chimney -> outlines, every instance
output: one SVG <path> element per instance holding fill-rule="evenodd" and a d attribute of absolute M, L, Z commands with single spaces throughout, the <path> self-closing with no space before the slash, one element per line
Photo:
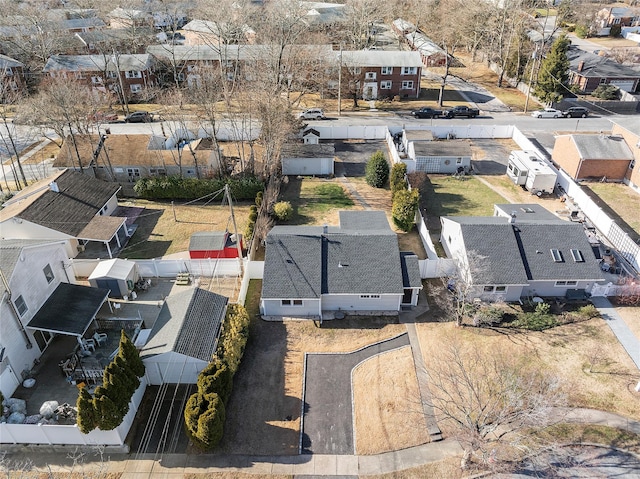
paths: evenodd
<path fill-rule="evenodd" d="M 578 65 L 577 71 L 580 72 L 582 72 L 583 71 L 585 62 L 584 61 L 580 61 Z"/>
<path fill-rule="evenodd" d="M 323 225 L 323 234 L 325 234 L 325 236 L 328 232 L 328 225 L 324 224 L 326 225 Z"/>
<path fill-rule="evenodd" d="M 56 182 L 54 181 L 52 181 L 49 185 L 50 190 L 53 192 L 59 193 L 59 188 Z"/>
<path fill-rule="evenodd" d="M 511 215 L 508 222 L 510 223 L 508 224 L 514 224 L 516 221 L 516 213 L 514 210 L 511 214 Z"/>

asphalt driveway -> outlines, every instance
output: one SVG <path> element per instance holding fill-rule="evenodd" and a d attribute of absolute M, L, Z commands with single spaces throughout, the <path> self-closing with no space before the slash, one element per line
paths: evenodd
<path fill-rule="evenodd" d="M 382 151 L 387 158 L 387 147 L 384 141 L 375 140 L 367 141 L 335 141 L 335 154 L 341 161 L 341 163 L 336 163 L 336 175 L 340 176 L 343 174 L 348 177 L 356 177 L 365 175 L 365 167 L 367 162 L 376 151 Z M 343 167 L 343 171 L 339 170 Z"/>
<path fill-rule="evenodd" d="M 409 345 L 409 336 L 405 333 L 392 339 L 371 345 L 355 352 L 344 354 L 307 354 L 304 395 L 305 406 L 304 413 L 302 452 L 306 454 L 354 454 L 351 371 L 361 362 L 375 355 Z"/>

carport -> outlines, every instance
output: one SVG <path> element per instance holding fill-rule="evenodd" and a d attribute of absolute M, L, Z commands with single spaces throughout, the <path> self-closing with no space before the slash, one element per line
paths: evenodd
<path fill-rule="evenodd" d="M 66 283 L 60 283 L 51 295 L 27 325 L 27 328 L 44 332 L 50 335 L 58 334 L 76 336 L 79 344 L 82 345 L 82 338 L 91 325 L 100 309 L 109 296 L 109 290 Z M 45 337 L 47 345 L 53 336 Z"/>
<path fill-rule="evenodd" d="M 78 247 L 78 251 L 84 251 L 84 246 L 88 241 L 102 242 L 106 247 L 110 259 L 114 257 L 112 249 L 119 250 L 126 242 L 128 235 L 126 224 L 127 217 L 105 216 L 95 216 L 77 236 L 80 243 Z"/>

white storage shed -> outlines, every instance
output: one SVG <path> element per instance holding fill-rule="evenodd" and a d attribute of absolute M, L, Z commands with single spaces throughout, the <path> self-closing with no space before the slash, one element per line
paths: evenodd
<path fill-rule="evenodd" d="M 92 287 L 112 290 L 109 297 L 121 297 L 128 296 L 133 289 L 140 277 L 137 265 L 134 261 L 130 261 L 118 258 L 101 261 L 88 278 L 89 282 Z"/>
<path fill-rule="evenodd" d="M 334 174 L 334 166 L 335 148 L 333 144 L 291 144 L 283 146 L 281 154 L 282 168 L 283 175 L 322 176 L 329 176 Z"/>

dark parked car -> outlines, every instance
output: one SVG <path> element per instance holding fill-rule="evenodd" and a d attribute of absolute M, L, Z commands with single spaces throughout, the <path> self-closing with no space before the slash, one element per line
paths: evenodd
<path fill-rule="evenodd" d="M 440 117 L 444 113 L 440 110 L 437 110 L 429 107 L 425 107 L 417 110 L 412 111 L 411 114 L 417 118 L 423 119 L 424 118 L 436 118 Z"/>
<path fill-rule="evenodd" d="M 584 107 L 571 107 L 566 110 L 563 111 L 563 116 L 565 117 L 569 117 L 573 118 L 577 117 L 586 118 L 589 114 L 590 112 L 591 111 Z"/>
<path fill-rule="evenodd" d="M 463 117 L 472 118 L 479 116 L 480 112 L 478 109 L 472 108 L 465 106 L 455 106 L 454 108 L 447 110 L 443 112 L 443 116 L 447 118 Z"/>
<path fill-rule="evenodd" d="M 125 122 L 130 123 L 144 123 L 153 121 L 153 117 L 150 113 L 142 111 L 138 111 L 140 112 L 135 112 L 130 114 L 125 117 Z"/>

